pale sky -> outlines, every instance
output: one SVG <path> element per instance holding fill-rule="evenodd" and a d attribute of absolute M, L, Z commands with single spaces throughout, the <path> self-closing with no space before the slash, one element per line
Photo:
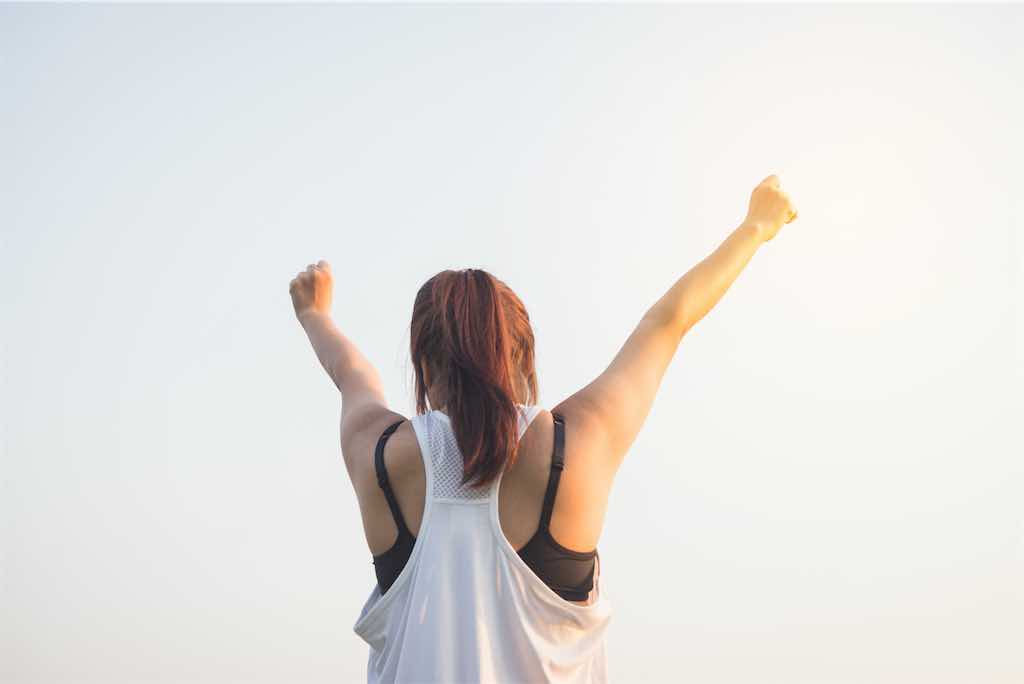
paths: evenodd
<path fill-rule="evenodd" d="M 1021 435 L 1024 109 L 1024 6 L 607 5 L 111 6 L 0 5 L 0 290 L 2 294 L 2 590 L 0 678 L 7 682 L 357 682 L 365 679 L 367 648 L 351 629 L 376 580 L 339 446 L 340 399 L 293 316 L 287 283 L 321 257 L 335 267 L 334 320 L 379 368 L 393 410 L 414 413 L 407 330 L 415 291 L 443 268 L 484 267 L 522 297 L 534 326 L 542 406 L 550 408 L 602 372 L 648 307 L 743 220 L 752 187 L 775 172 L 800 214 L 757 254 L 716 308 L 685 337 L 614 486 L 600 545 L 604 590 L 614 605 L 607 646 L 612 681 L 789 684 L 1018 682 L 1024 680 L 1024 472 Z"/>

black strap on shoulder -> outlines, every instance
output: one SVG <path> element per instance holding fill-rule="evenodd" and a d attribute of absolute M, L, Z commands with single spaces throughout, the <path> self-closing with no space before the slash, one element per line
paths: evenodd
<path fill-rule="evenodd" d="M 552 412 L 554 424 L 554 444 L 550 474 L 544 500 L 540 524 L 540 529 L 548 529 L 552 515 L 555 498 L 562 471 L 564 467 L 564 418 L 559 414 Z"/>
<path fill-rule="evenodd" d="M 375 466 L 378 483 L 383 490 L 389 506 L 398 528 L 399 538 L 404 534 L 412 536 L 404 520 L 396 498 L 391 488 L 383 457 L 385 443 L 393 432 L 403 423 L 405 419 L 401 419 L 390 425 L 385 429 L 378 440 L 375 453 Z"/>

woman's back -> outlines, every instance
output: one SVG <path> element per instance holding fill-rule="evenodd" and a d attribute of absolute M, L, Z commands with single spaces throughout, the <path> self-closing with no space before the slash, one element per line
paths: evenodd
<path fill-rule="evenodd" d="M 458 483 L 462 465 L 447 415 L 435 410 L 395 424 L 393 447 L 378 449 L 385 467 L 383 483 L 390 484 L 402 520 L 416 541 L 393 582 L 383 592 L 375 585 L 361 612 L 354 629 L 371 647 L 368 671 L 369 681 L 527 681 L 592 682 L 606 679 L 604 637 L 612 606 L 601 588 L 599 556 L 596 560 L 592 586 L 586 599 L 576 602 L 564 598 L 537 574 L 520 553 L 535 534 L 542 520 L 549 519 L 552 536 L 579 555 L 597 545 L 587 541 L 588 524 L 580 525 L 582 511 L 602 518 L 607 495 L 587 479 L 585 456 L 568 447 L 572 434 L 564 420 L 556 426 L 551 413 L 535 406 L 521 406 L 520 426 L 521 448 L 515 465 L 484 489 L 472 489 Z M 368 533 L 374 555 L 389 551 L 399 537 L 398 525 L 391 515 L 375 517 Z M 553 455 L 564 459 L 563 468 L 550 469 Z M 549 517 L 541 515 L 545 499 L 551 504 Z M 588 520 L 589 526 L 600 531 L 600 521 Z M 386 520 L 391 530 L 375 529 Z"/>
<path fill-rule="evenodd" d="M 548 530 L 557 543 L 571 551 L 583 553 L 597 548 L 602 528 L 612 480 L 605 468 L 586 457 L 587 438 L 576 419 L 563 420 L 565 435 L 562 449 L 564 464 L 558 479 Z M 499 518 L 504 537 L 515 550 L 520 551 L 534 538 L 540 526 L 544 499 L 552 474 L 552 460 L 554 456 L 555 427 L 552 413 L 540 407 L 528 407 L 535 410 L 521 439 L 517 458 L 502 478 L 499 493 Z M 403 420 L 384 443 L 383 454 L 388 480 L 407 527 L 414 538 L 418 536 L 425 503 L 426 484 L 423 457 L 412 424 Z M 385 514 L 368 521 L 366 531 L 372 555 L 379 556 L 394 548 L 399 532 L 393 516 Z M 441 410 L 431 414 L 447 422 L 449 418 Z"/>

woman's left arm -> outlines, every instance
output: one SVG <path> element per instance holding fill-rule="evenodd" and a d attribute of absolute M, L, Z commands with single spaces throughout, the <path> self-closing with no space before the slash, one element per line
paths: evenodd
<path fill-rule="evenodd" d="M 308 337 L 321 364 L 342 394 L 343 400 L 346 404 L 360 403 L 360 400 L 371 399 L 385 404 L 379 375 L 370 361 L 363 355 L 355 344 L 337 328 L 330 315 L 312 311 L 302 313 L 298 318 Z"/>
<path fill-rule="evenodd" d="M 376 369 L 351 340 L 338 329 L 331 318 L 330 311 L 332 299 L 333 279 L 329 263 L 321 259 L 317 264 L 311 264 L 291 281 L 289 288 L 296 316 L 306 333 L 321 364 L 342 395 L 342 421 L 344 425 L 346 414 L 370 404 L 386 409 L 386 402 L 380 377 Z"/>

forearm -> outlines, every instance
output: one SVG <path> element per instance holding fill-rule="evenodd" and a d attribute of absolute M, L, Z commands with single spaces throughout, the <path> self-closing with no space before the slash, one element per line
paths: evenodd
<path fill-rule="evenodd" d="M 367 376 L 375 382 L 377 371 L 367 358 L 362 354 L 356 345 L 337 328 L 330 316 L 321 313 L 307 312 L 300 316 L 299 320 L 307 335 L 321 364 L 339 390 L 344 394 L 346 386 L 359 379 L 361 384 L 366 384 Z"/>
<path fill-rule="evenodd" d="M 762 242 L 760 227 L 756 224 L 743 222 L 723 241 L 717 249 L 682 276 L 651 308 L 646 315 L 654 318 L 673 328 L 680 338 L 713 308 L 745 267 Z"/>

